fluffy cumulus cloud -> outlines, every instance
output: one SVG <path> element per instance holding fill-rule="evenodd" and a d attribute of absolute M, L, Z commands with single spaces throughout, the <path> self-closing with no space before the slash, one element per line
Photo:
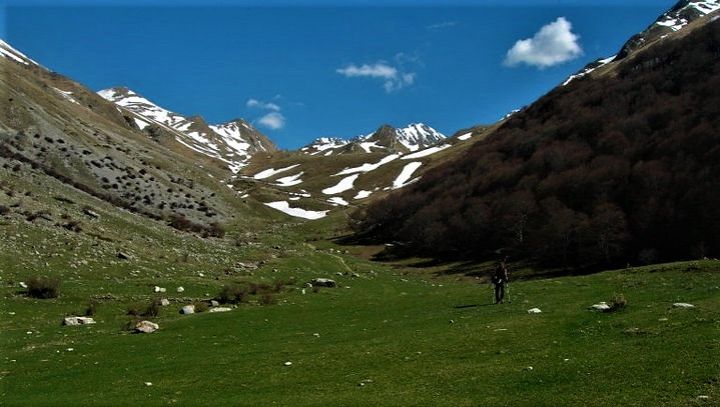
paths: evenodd
<path fill-rule="evenodd" d="M 286 119 L 284 115 L 279 112 L 283 109 L 278 104 L 271 102 L 267 102 L 252 98 L 247 100 L 246 107 L 256 109 L 264 110 L 267 112 L 255 121 L 260 125 L 273 130 L 278 130 L 285 127 Z M 275 99 L 279 99 L 277 96 Z"/>
<path fill-rule="evenodd" d="M 275 111 L 279 111 L 281 110 L 280 106 L 274 103 L 270 102 L 265 102 L 252 98 L 246 102 L 246 106 L 250 108 L 257 108 L 270 110 Z"/>
<path fill-rule="evenodd" d="M 351 64 L 336 70 L 337 73 L 349 78 L 364 77 L 382 80 L 385 91 L 390 93 L 411 85 L 414 83 L 416 74 L 413 72 L 406 72 L 400 68 L 390 65 L 382 60 L 373 64 L 365 64 L 359 65 Z"/>
<path fill-rule="evenodd" d="M 578 41 L 580 37 L 572 32 L 572 25 L 565 17 L 560 17 L 556 20 L 544 26 L 531 38 L 518 40 L 507 53 L 504 63 L 507 66 L 516 66 L 522 63 L 542 69 L 566 62 L 582 55 L 583 51 Z"/>
<path fill-rule="evenodd" d="M 282 129 L 285 125 L 285 117 L 281 113 L 274 111 L 276 112 L 271 112 L 266 114 L 258 119 L 258 123 L 263 126 L 275 130 Z"/>

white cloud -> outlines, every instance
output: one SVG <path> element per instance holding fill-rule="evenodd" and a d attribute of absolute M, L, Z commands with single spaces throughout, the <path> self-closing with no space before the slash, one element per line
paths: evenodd
<path fill-rule="evenodd" d="M 443 21 L 445 22 L 440 22 L 432 24 L 426 26 L 426 29 L 431 30 L 442 30 L 440 29 L 450 28 L 458 25 L 459 24 L 455 21 Z"/>
<path fill-rule="evenodd" d="M 566 62 L 582 55 L 583 51 L 578 41 L 580 37 L 572 32 L 572 25 L 568 20 L 560 16 L 557 20 L 544 26 L 531 38 L 518 40 L 510 50 L 508 50 L 504 64 L 511 67 L 523 63 L 542 69 Z"/>
<path fill-rule="evenodd" d="M 416 73 L 410 72 L 402 72 L 399 68 L 389 65 L 382 61 L 371 64 L 367 64 L 359 65 L 351 64 L 343 68 L 336 69 L 336 72 L 346 77 L 352 78 L 355 77 L 366 77 L 383 80 L 383 87 L 387 93 L 399 90 L 414 83 Z"/>
<path fill-rule="evenodd" d="M 285 125 L 285 117 L 280 113 L 275 111 L 266 114 L 259 119 L 258 122 L 261 125 L 274 130 L 282 129 Z"/>
<path fill-rule="evenodd" d="M 257 108 L 275 111 L 279 111 L 281 110 L 280 106 L 274 103 L 270 102 L 265 102 L 252 98 L 247 100 L 246 107 L 253 108 Z"/>

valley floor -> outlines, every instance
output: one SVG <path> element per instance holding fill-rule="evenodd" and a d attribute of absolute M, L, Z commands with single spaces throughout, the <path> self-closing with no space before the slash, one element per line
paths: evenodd
<path fill-rule="evenodd" d="M 720 400 L 720 261 L 707 261 L 669 264 L 582 276 L 513 283 L 510 304 L 491 305 L 492 293 L 488 286 L 365 261 L 344 253 L 345 248 L 320 240 L 312 244 L 299 242 L 298 231 L 288 227 L 286 233 L 260 237 L 262 247 L 278 247 L 262 266 L 243 277 L 269 282 L 294 277 L 298 283 L 282 292 L 276 305 L 243 304 L 229 313 L 179 315 L 179 308 L 193 298 L 213 298 L 224 283 L 238 276 L 226 278 L 223 264 L 205 261 L 218 254 L 220 243 L 207 244 L 187 258 L 147 258 L 93 267 L 94 261 L 74 273 L 64 272 L 60 298 L 47 300 L 27 299 L 17 287 L 31 268 L 18 261 L 30 254 L 13 252 L 4 238 L 0 261 L 3 271 L 0 328 L 0 391 L 4 405 L 444 405 L 598 405 L 710 405 Z M 167 287 L 170 303 L 156 319 L 161 329 L 146 336 L 123 331 L 127 303 L 152 298 L 154 285 Z M 91 296 L 100 299 L 95 325 L 74 327 L 60 326 L 64 314 L 80 311 Z M 589 305 L 610 299 L 619 292 L 628 299 L 627 309 L 614 313 L 599 313 L 588 310 Z M 36 243 L 58 257 L 44 256 L 51 261 L 71 256 L 74 250 L 48 246 L 61 241 L 35 235 Z M 303 283 L 315 277 L 333 277 L 340 287 L 302 291 Z M 260 254 L 244 248 L 223 247 L 225 260 L 240 261 Z M 6 236 L 16 236 L 13 221 L 1 225 Z M 673 302 L 693 303 L 693 309 L 672 308 Z M 531 307 L 541 308 L 541 314 L 527 314 Z M 186 292 L 178 294 L 175 287 L 183 286 Z"/>

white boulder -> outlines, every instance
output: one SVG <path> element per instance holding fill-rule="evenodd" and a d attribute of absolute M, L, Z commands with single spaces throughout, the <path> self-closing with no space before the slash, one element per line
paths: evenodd
<path fill-rule="evenodd" d="M 184 287 L 180 286 L 178 287 L 177 287 L 176 291 L 179 293 L 181 293 L 185 291 Z"/>
<path fill-rule="evenodd" d="M 542 312 L 539 308 L 532 308 L 526 311 L 530 314 L 538 314 Z"/>
<path fill-rule="evenodd" d="M 181 310 L 180 311 L 181 314 L 194 314 L 195 312 L 195 306 L 191 304 L 192 305 L 189 305 L 183 306 Z"/>
<path fill-rule="evenodd" d="M 159 325 L 150 321 L 144 320 L 139 322 L 138 322 L 135 327 L 135 332 L 138 333 L 151 333 L 159 329 Z"/>
<path fill-rule="evenodd" d="M 696 307 L 692 304 L 686 303 L 673 303 L 673 307 L 676 308 L 692 308 Z"/>
<path fill-rule="evenodd" d="M 334 280 L 326 278 L 316 278 L 311 280 L 311 282 L 312 286 L 321 287 L 335 287 L 338 285 L 337 284 Z"/>
<path fill-rule="evenodd" d="M 168 299 L 163 298 L 160 302 L 161 306 L 168 306 L 170 305 L 170 301 Z"/>
<path fill-rule="evenodd" d="M 592 309 L 600 311 L 605 311 L 610 309 L 610 306 L 605 302 L 599 302 L 601 303 L 594 304 L 589 308 Z"/>
<path fill-rule="evenodd" d="M 89 317 L 83 317 L 72 316 L 68 317 L 65 317 L 63 321 L 63 325 L 70 326 L 85 325 L 90 324 L 94 324 L 96 323 L 93 318 Z"/>

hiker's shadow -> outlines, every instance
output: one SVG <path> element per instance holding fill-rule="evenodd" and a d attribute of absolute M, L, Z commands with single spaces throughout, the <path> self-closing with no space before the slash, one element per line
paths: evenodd
<path fill-rule="evenodd" d="M 477 304 L 459 305 L 453 307 L 456 309 L 461 309 L 470 308 L 487 306 L 494 305 L 493 303 L 487 303 L 483 304 Z"/>

